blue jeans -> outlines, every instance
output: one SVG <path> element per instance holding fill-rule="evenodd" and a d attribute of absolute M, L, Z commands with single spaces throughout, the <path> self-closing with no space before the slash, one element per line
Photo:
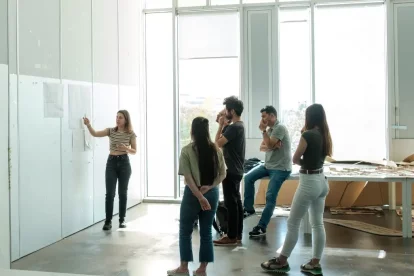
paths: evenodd
<path fill-rule="evenodd" d="M 212 210 L 203 211 L 197 198 L 193 194 L 190 188 L 186 185 L 184 192 L 183 198 L 181 203 L 180 212 L 179 239 L 180 255 L 181 261 L 189 262 L 193 262 L 192 241 L 193 223 L 199 216 L 200 239 L 199 262 L 214 262 L 214 256 L 212 236 L 212 226 L 214 217 L 218 206 L 219 196 L 219 190 L 217 186 L 213 188 L 204 195 L 209 202 Z"/>
<path fill-rule="evenodd" d="M 244 197 L 244 209 L 247 211 L 253 212 L 254 210 L 255 182 L 260 179 L 266 177 L 270 177 L 268 188 L 266 195 L 266 205 L 258 225 L 264 229 L 266 229 L 269 222 L 273 214 L 276 204 L 276 199 L 279 191 L 283 183 L 290 175 L 292 171 L 286 171 L 266 169 L 264 165 L 259 165 L 254 168 L 249 172 L 245 175 L 244 182 L 245 186 Z"/>

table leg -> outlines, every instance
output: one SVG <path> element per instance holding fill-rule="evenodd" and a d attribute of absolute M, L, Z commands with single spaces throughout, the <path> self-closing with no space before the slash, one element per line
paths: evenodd
<path fill-rule="evenodd" d="M 403 224 L 402 230 L 404 239 L 405 238 L 412 238 L 412 213 L 411 215 L 412 209 L 412 180 L 410 180 L 406 179 L 402 184 L 402 204 L 403 208 L 402 212 Z"/>
<path fill-rule="evenodd" d="M 304 234 L 310 234 L 312 233 L 311 228 L 310 221 L 309 210 L 308 210 L 302 220 L 301 225 L 301 229 L 303 230 Z"/>
<path fill-rule="evenodd" d="M 389 198 L 389 210 L 396 210 L 396 183 L 394 182 L 390 182 L 389 184 L 388 182 Z"/>

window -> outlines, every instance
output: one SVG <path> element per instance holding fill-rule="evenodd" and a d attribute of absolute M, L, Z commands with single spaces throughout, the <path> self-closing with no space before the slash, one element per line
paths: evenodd
<path fill-rule="evenodd" d="M 192 120 L 198 116 L 203 116 L 209 119 L 211 139 L 214 139 L 218 126 L 215 121 L 217 113 L 223 108 L 223 101 L 225 97 L 233 95 L 239 96 L 239 20 L 238 13 L 218 13 L 220 14 L 186 15 L 179 16 L 178 29 L 179 71 L 179 109 L 180 149 L 191 141 L 190 132 Z M 183 178 L 181 176 L 180 187 L 181 196 L 184 188 Z"/>
<path fill-rule="evenodd" d="M 174 139 L 170 138 L 175 134 L 173 117 L 170 115 L 174 113 L 173 92 L 173 60 L 172 17 L 171 13 L 146 14 L 146 60 L 147 92 L 147 146 L 148 192 L 148 196 L 170 197 L 174 196 L 174 177 L 176 177 L 176 173 L 174 169 Z"/>
<path fill-rule="evenodd" d="M 337 160 L 344 159 L 361 160 L 378 160 L 386 157 L 386 89 L 385 62 L 386 58 L 385 43 L 385 14 L 384 5 L 331 7 L 317 7 L 315 11 L 315 68 L 316 102 L 323 104 L 326 112 L 334 147 L 333 158 Z"/>
<path fill-rule="evenodd" d="M 305 122 L 305 112 L 306 108 L 311 102 L 311 56 L 309 12 L 308 8 L 302 9 L 281 9 L 279 13 L 279 28 L 280 32 L 279 37 L 279 63 L 280 113 L 281 119 L 288 129 L 292 144 L 292 153 L 297 149 L 301 135 L 301 130 Z"/>
<path fill-rule="evenodd" d="M 172 8 L 172 0 L 146 0 L 145 3 L 145 8 L 148 9 L 155 9 L 168 8 Z"/>

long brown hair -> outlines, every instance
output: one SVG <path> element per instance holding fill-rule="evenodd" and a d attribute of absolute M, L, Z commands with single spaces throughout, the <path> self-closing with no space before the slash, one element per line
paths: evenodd
<path fill-rule="evenodd" d="M 333 147 L 332 141 L 328 125 L 324 108 L 321 104 L 313 104 L 306 109 L 305 130 L 310 130 L 316 127 L 318 127 L 323 137 L 323 156 L 328 156 L 332 157 Z"/>
<path fill-rule="evenodd" d="M 120 110 L 116 113 L 118 114 L 122 114 L 124 116 L 125 120 L 125 124 L 124 129 L 125 127 L 125 132 L 130 133 L 133 131 L 133 127 L 131 122 L 131 118 L 129 112 L 126 110 Z M 113 129 L 116 131 L 118 131 L 118 126 L 117 126 Z"/>
<path fill-rule="evenodd" d="M 212 185 L 218 173 L 218 158 L 217 147 L 211 140 L 209 132 L 209 122 L 207 118 L 201 117 L 197 117 L 192 121 L 191 132 L 194 144 L 192 145 L 196 151 L 198 155 L 198 162 L 200 174 L 200 185 Z"/>

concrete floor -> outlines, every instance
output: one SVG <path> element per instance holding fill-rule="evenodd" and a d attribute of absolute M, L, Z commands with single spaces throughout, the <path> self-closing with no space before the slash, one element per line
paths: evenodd
<path fill-rule="evenodd" d="M 143 204 L 128 210 L 128 228 L 122 231 L 115 227 L 109 232 L 102 232 L 100 223 L 13 263 L 12 269 L 56 272 L 95 275 L 126 276 L 145 276 L 166 275 L 166 270 L 174 268 L 179 264 L 178 235 L 178 223 L 179 205 L 163 204 Z M 392 237 L 377 236 L 326 223 L 327 244 L 322 262 L 324 275 L 358 276 L 367 275 L 385 276 L 394 275 L 414 275 L 414 240 Z M 258 221 L 258 216 L 253 216 L 246 219 L 242 245 L 238 247 L 215 247 L 215 263 L 208 266 L 208 276 L 235 275 L 268 275 L 261 270 L 260 263 L 274 256 L 282 244 L 286 233 L 286 217 L 274 217 L 269 225 L 267 236 L 259 239 L 250 239 L 247 234 Z M 301 234 L 300 239 L 289 260 L 291 269 L 288 275 L 303 275 L 299 269 L 299 265 L 311 258 L 311 238 Z M 401 229 L 401 221 L 392 211 L 386 212 L 385 217 L 377 217 L 373 215 L 345 216 L 343 218 L 358 219 L 370 223 Z M 195 230 L 193 238 L 194 258 L 198 261 L 198 249 L 199 243 L 198 230 Z M 198 263 L 190 264 L 190 270 L 195 269 Z M 331 217 L 328 212 L 325 217 Z"/>

